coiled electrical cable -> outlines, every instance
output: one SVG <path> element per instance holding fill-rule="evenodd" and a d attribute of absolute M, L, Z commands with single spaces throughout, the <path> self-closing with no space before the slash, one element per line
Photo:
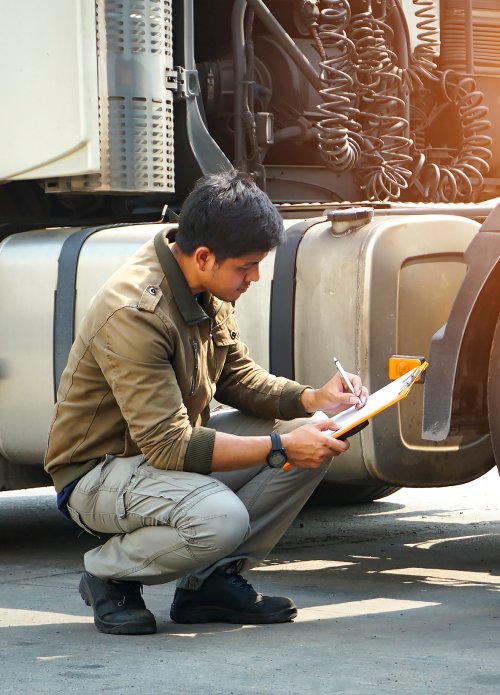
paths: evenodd
<path fill-rule="evenodd" d="M 434 2 L 430 0 L 412 0 L 417 8 L 416 15 L 420 20 L 417 24 L 419 44 L 414 50 L 409 83 L 412 89 L 411 123 L 415 138 L 413 174 L 410 183 L 410 188 L 417 190 L 421 199 L 428 202 L 468 202 L 483 188 L 485 175 L 489 172 L 489 161 L 492 157 L 491 147 L 492 139 L 486 132 L 491 128 L 487 107 L 483 105 L 483 94 L 477 88 L 473 77 L 459 74 L 453 70 L 438 71 L 436 63 L 436 52 L 437 18 L 433 12 Z M 461 143 L 456 155 L 448 155 L 444 162 L 441 149 L 439 158 L 435 156 L 433 148 L 426 144 L 426 134 L 434 119 L 446 108 L 446 104 L 453 104 L 458 113 L 461 127 Z M 436 95 L 434 89 L 429 89 L 426 84 L 439 82 L 440 95 L 439 106 L 435 103 Z"/>
<path fill-rule="evenodd" d="M 413 177 L 412 183 L 425 201 L 449 203 L 470 201 L 474 192 L 480 191 L 484 182 L 484 176 L 489 172 L 489 161 L 492 156 L 490 148 L 492 138 L 486 134 L 492 125 L 487 118 L 488 108 L 482 104 L 483 96 L 475 87 L 475 80 L 471 77 L 460 75 L 450 69 L 441 74 L 441 88 L 443 96 L 457 108 L 462 126 L 462 142 L 459 152 L 444 165 L 430 161 L 430 153 L 427 153 L 425 164 L 420 155 Z"/>
<path fill-rule="evenodd" d="M 318 123 L 320 156 L 328 168 L 336 172 L 348 171 L 356 167 L 360 156 L 363 142 L 360 125 L 357 120 L 359 110 L 356 105 L 354 53 L 354 44 L 347 36 L 346 30 L 350 20 L 350 7 L 347 0 L 324 0 L 324 6 L 321 12 L 321 19 L 316 38 L 319 43 L 318 51 L 327 58 L 320 61 L 321 73 L 321 80 L 325 87 L 320 90 L 324 102 L 317 106 L 322 116 Z"/>
<path fill-rule="evenodd" d="M 350 29 L 350 35 L 356 48 L 357 60 L 356 64 L 359 95 L 360 114 L 359 118 L 362 128 L 364 144 L 357 175 L 360 186 L 365 189 L 368 198 L 374 200 L 396 200 L 401 196 L 401 191 L 407 188 L 411 173 L 412 158 L 409 152 L 412 142 L 407 135 L 409 124 L 405 117 L 406 105 L 402 97 L 403 77 L 397 66 L 397 57 L 391 49 L 392 31 L 383 18 L 374 18 L 370 4 L 367 9 L 353 17 Z"/>
<path fill-rule="evenodd" d="M 409 73 L 412 80 L 414 88 L 423 86 L 421 79 L 436 80 L 437 78 L 435 74 L 437 67 L 436 60 L 439 53 L 439 29 L 437 25 L 437 17 L 434 11 L 436 5 L 435 0 L 413 0 L 415 11 L 418 44 L 415 46 L 412 64 Z"/>

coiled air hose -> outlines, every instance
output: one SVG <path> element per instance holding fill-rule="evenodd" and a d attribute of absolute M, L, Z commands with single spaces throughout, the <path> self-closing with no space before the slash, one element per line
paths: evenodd
<path fill-rule="evenodd" d="M 469 201 L 482 189 L 492 155 L 490 147 L 493 139 L 486 132 L 491 129 L 487 108 L 483 103 L 484 96 L 476 87 L 474 78 L 449 69 L 442 72 L 437 69 L 437 18 L 434 12 L 435 3 L 431 0 L 413 0 L 416 11 L 419 44 L 415 48 L 409 74 L 409 83 L 411 87 L 412 116 L 411 123 L 415 135 L 413 175 L 410 184 L 411 190 L 415 190 L 423 201 L 448 203 Z M 426 132 L 432 124 L 428 114 L 436 97 L 435 86 L 439 82 L 439 96 L 442 104 L 453 104 L 458 113 L 461 129 L 461 143 L 455 155 L 448 154 L 444 162 L 442 156 L 437 160 L 432 147 L 426 144 Z M 444 23 L 443 34 L 448 31 L 447 23 Z M 432 83 L 429 89 L 425 84 Z"/>
<path fill-rule="evenodd" d="M 316 46 L 322 58 L 320 64 L 323 87 L 320 91 L 324 101 L 317 106 L 322 116 L 317 125 L 319 133 L 319 149 L 321 158 L 328 168 L 335 172 L 344 172 L 356 168 L 360 157 L 363 141 L 358 120 L 359 110 L 356 105 L 357 100 L 355 87 L 356 79 L 354 60 L 355 47 L 346 32 L 350 19 L 350 7 L 347 0 L 325 0 L 318 30 L 313 32 Z"/>
<path fill-rule="evenodd" d="M 436 59 L 439 52 L 439 30 L 437 26 L 437 18 L 435 12 L 435 0 L 413 0 L 415 11 L 416 25 L 418 33 L 417 38 L 418 42 L 414 49 L 413 73 L 414 85 L 423 86 L 419 80 L 419 76 L 431 80 L 437 80 L 435 73 L 437 69 Z"/>
<path fill-rule="evenodd" d="M 487 120 L 488 108 L 482 104 L 483 94 L 475 89 L 475 82 L 473 78 L 457 74 L 452 69 L 441 74 L 441 91 L 443 96 L 457 108 L 462 128 L 462 143 L 457 155 L 444 164 L 432 163 L 430 150 L 418 159 L 413 175 L 412 184 L 424 201 L 449 203 L 456 202 L 467 202 L 471 200 L 474 192 L 480 191 L 484 183 L 484 176 L 489 172 L 489 161 L 492 155 L 489 147 L 492 141 L 486 133 L 491 127 L 491 123 Z"/>
<path fill-rule="evenodd" d="M 398 59 L 391 47 L 393 32 L 383 17 L 375 18 L 372 11 L 371 3 L 367 1 L 365 11 L 357 14 L 351 21 L 350 34 L 356 48 L 360 114 L 359 118 L 364 139 L 364 145 L 357 174 L 357 180 L 369 199 L 386 201 L 399 199 L 403 190 L 407 188 L 411 173 L 412 156 L 408 153 L 412 142 L 408 135 L 408 121 L 405 116 L 406 104 L 402 96 L 403 84 L 402 71 L 397 67 Z"/>
<path fill-rule="evenodd" d="M 321 23 L 317 32 L 312 28 L 311 33 L 321 59 L 321 78 L 326 87 L 320 91 L 325 101 L 317 107 L 324 117 L 318 122 L 320 154 L 323 160 L 330 169 L 337 172 L 356 170 L 356 179 L 368 198 L 374 200 L 398 200 L 412 174 L 410 167 L 412 160 L 409 151 L 412 142 L 408 135 L 409 124 L 406 116 L 406 103 L 401 96 L 403 87 L 402 71 L 397 68 L 397 57 L 389 47 L 393 32 L 383 18 L 376 19 L 373 14 L 370 0 L 365 1 L 365 10 L 351 19 L 350 6 L 347 0 L 325 0 L 321 12 Z"/>

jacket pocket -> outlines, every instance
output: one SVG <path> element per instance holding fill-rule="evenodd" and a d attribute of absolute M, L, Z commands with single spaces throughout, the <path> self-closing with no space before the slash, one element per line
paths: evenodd
<path fill-rule="evenodd" d="M 212 332 L 212 337 L 214 349 L 214 368 L 213 380 L 215 383 L 219 380 L 225 364 L 229 350 L 238 344 L 240 340 L 240 334 L 239 327 L 234 317 L 231 315 L 223 322 L 214 328 Z"/>
<path fill-rule="evenodd" d="M 199 348 L 198 344 L 196 340 L 190 337 L 190 343 L 192 350 L 194 363 L 191 381 L 191 384 L 189 392 L 189 396 L 193 396 L 195 392 L 197 386 L 199 370 Z"/>
<path fill-rule="evenodd" d="M 236 320 L 232 314 L 223 322 L 213 328 L 212 333 L 212 339 L 217 347 L 228 347 L 237 344 L 240 339 L 240 331 Z"/>

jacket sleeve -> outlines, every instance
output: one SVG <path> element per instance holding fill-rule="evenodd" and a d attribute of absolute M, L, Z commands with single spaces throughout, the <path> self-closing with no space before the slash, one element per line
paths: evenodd
<path fill-rule="evenodd" d="M 225 362 L 217 383 L 215 398 L 220 402 L 259 417 L 288 420 L 300 417 L 306 417 L 310 415 L 303 407 L 300 400 L 301 393 L 308 387 L 283 377 L 274 376 L 258 365 L 250 358 L 247 346 L 240 339 L 229 341 Z M 230 335 L 239 337 L 239 330 L 236 320 L 233 315 L 226 325 L 226 329 Z"/>
<path fill-rule="evenodd" d="M 162 469 L 187 470 L 206 474 L 210 472 L 215 435 L 215 431 L 204 427 L 192 427 L 184 404 L 171 361 L 173 346 L 168 327 L 157 314 L 127 306 L 113 313 L 96 334 L 92 342 L 92 352 L 104 376 L 108 382 L 128 427 L 131 436 L 152 466 Z"/>

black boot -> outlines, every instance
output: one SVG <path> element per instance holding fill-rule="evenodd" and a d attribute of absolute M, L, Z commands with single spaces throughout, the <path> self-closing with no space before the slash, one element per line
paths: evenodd
<path fill-rule="evenodd" d="M 85 571 L 81 578 L 79 589 L 82 598 L 87 605 L 92 606 L 94 613 L 94 622 L 97 629 L 103 633 L 125 635 L 151 634 L 156 632 L 156 622 L 154 616 L 146 607 L 142 597 L 142 584 L 137 581 L 124 581 L 104 580 L 96 577 Z"/>
<path fill-rule="evenodd" d="M 293 601 L 284 597 L 273 597 L 265 596 L 255 591 L 251 585 L 238 573 L 221 569 L 217 569 L 206 579 L 201 587 L 194 591 L 177 588 L 174 597 L 170 613 L 171 619 L 178 623 L 190 623 L 223 622 L 241 624 L 256 624 L 286 622 L 294 619 L 297 614 L 297 609 Z"/>

